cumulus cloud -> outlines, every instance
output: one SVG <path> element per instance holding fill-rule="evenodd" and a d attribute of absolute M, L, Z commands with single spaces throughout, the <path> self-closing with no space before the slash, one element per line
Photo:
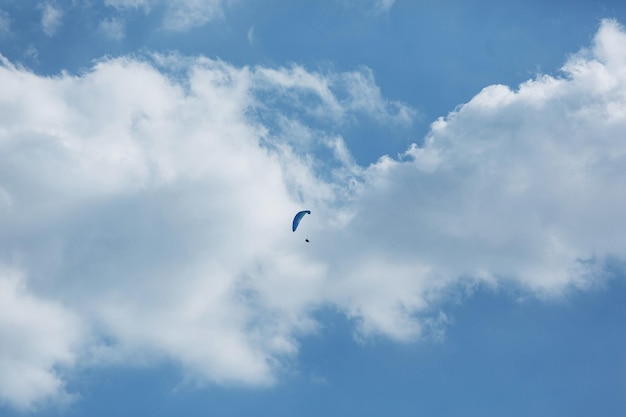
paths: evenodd
<path fill-rule="evenodd" d="M 0 337 L 3 342 L 0 348 L 0 402 L 7 403 L 22 411 L 32 410 L 33 406 L 44 401 L 66 401 L 71 399 L 64 391 L 64 383 L 59 372 L 59 366 L 69 366 L 75 361 L 77 345 L 81 337 L 81 324 L 76 316 L 59 304 L 43 300 L 29 293 L 26 289 L 20 272 L 5 266 L 0 266 Z"/>
<path fill-rule="evenodd" d="M 619 47 L 626 39 L 623 29 L 614 21 L 604 21 L 594 40 L 592 48 L 570 58 L 563 68 L 563 77 L 542 76 L 524 83 L 515 92 L 503 85 L 488 86 L 469 102 L 434 123 L 423 147 L 412 146 L 400 161 L 385 157 L 366 170 L 367 184 L 354 204 L 356 214 L 354 223 L 367 236 L 380 236 L 371 243 L 376 253 L 386 253 L 385 246 L 394 241 L 392 256 L 380 264 L 391 265 L 413 258 L 410 265 L 419 265 L 435 279 L 453 280 L 459 277 L 478 277 L 487 281 L 512 280 L 545 294 L 556 294 L 570 286 L 585 287 L 601 274 L 603 262 L 612 257 L 624 258 L 622 238 L 626 229 L 621 210 L 626 201 L 624 196 L 626 144 L 623 133 L 626 128 L 625 51 Z"/>
<path fill-rule="evenodd" d="M 350 73 L 318 73 L 302 68 L 235 67 L 221 61 L 177 56 L 106 59 L 84 74 L 42 77 L 3 60 L 0 72 L 0 146 L 0 263 L 11 266 L 0 281 L 8 308 L 0 307 L 0 333 L 25 328 L 12 349 L 0 352 L 0 364 L 20 363 L 31 372 L 15 372 L 11 384 L 0 378 L 2 400 L 21 408 L 65 395 L 61 368 L 171 360 L 181 365 L 187 376 L 200 382 L 264 385 L 273 383 L 297 356 L 299 336 L 319 329 L 311 313 L 322 307 L 332 307 L 352 318 L 359 338 L 380 334 L 403 342 L 425 335 L 439 337 L 449 318 L 438 310 L 448 290 L 463 284 L 512 282 L 538 295 L 556 295 L 569 288 L 585 288 L 602 280 L 605 260 L 624 257 L 626 227 L 621 210 L 625 202 L 626 54 L 626 34 L 616 22 L 604 20 L 590 48 L 568 59 L 561 77 L 541 76 L 514 89 L 491 85 L 434 125 L 423 146 L 414 145 L 398 158 L 384 157 L 368 167 L 356 165 L 339 132 L 364 114 L 382 124 L 404 124 L 412 118 L 411 108 L 384 98 L 366 67 Z M 296 234 L 290 231 L 291 216 L 302 207 L 313 210 Z M 41 334 L 51 339 L 44 345 L 32 341 Z M 29 325 L 15 324 L 18 317 Z"/>
<path fill-rule="evenodd" d="M 87 346 L 81 355 L 89 364 L 126 363 L 136 360 L 175 360 L 194 378 L 225 383 L 270 384 L 297 349 L 296 335 L 316 329 L 309 314 L 323 290 L 325 264 L 303 251 L 303 238 L 289 230 L 290 216 L 304 204 L 332 219 L 331 211 L 323 208 L 336 202 L 340 185 L 321 180 L 311 153 L 323 146 L 348 161 L 347 151 L 338 137 L 315 138 L 316 131 L 296 121 L 301 116 L 337 123 L 333 111 L 348 115 L 355 110 L 334 97 L 334 90 L 346 91 L 341 75 L 312 73 L 300 68 L 236 68 L 219 61 L 171 56 L 159 56 L 143 60 L 124 58 L 101 61 L 87 74 L 76 76 L 41 77 L 4 61 L 0 74 L 4 88 L 0 94 L 0 207 L 2 230 L 0 253 L 24 270 L 24 300 L 39 293 L 45 302 L 64 306 L 90 324 L 89 340 L 108 340 Z M 18 398 L 7 394 L 7 400 L 21 406 L 20 398 L 35 402 L 63 388 L 52 380 L 47 391 L 31 391 Z M 305 150 L 296 149 L 295 125 L 311 140 Z M 51 375 L 48 363 L 33 362 L 32 366 L 44 375 Z M 32 303 L 23 303 L 22 309 L 30 311 Z M 25 391 L 31 384 L 21 381 Z"/>

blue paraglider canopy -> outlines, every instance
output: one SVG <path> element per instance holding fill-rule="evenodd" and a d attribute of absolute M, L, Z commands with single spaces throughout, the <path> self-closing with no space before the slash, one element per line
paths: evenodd
<path fill-rule="evenodd" d="M 309 214 L 312 212 L 308 210 L 302 210 L 304 211 L 299 211 L 295 216 L 292 223 L 292 231 L 295 232 L 300 222 L 304 215 Z"/>

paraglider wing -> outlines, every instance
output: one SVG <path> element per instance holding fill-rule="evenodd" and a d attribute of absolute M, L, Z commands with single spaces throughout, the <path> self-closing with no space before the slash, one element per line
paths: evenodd
<path fill-rule="evenodd" d="M 309 210 L 304 210 L 299 212 L 295 215 L 295 216 L 292 223 L 292 231 L 295 232 L 303 216 L 311 213 Z"/>

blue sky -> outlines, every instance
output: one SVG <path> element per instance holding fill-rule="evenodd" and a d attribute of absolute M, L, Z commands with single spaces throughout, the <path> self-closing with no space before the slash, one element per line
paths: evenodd
<path fill-rule="evenodd" d="M 2 0 L 0 14 L 0 416 L 62 416 L 408 415 L 441 416 L 623 416 L 626 412 L 626 295 L 625 268 L 626 142 L 626 5 L 617 1 L 496 2 L 359 0 L 302 1 L 152 0 L 30 1 Z M 291 232 L 291 218 L 300 209 L 311 209 L 296 233 Z"/>

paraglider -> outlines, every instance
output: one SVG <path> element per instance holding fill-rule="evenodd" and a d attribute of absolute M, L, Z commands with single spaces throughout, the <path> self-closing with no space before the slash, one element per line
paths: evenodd
<path fill-rule="evenodd" d="M 292 223 L 292 231 L 295 232 L 300 222 L 305 215 L 311 213 L 311 211 L 307 210 L 302 210 L 304 211 L 299 211 L 294 217 Z M 308 244 L 309 240 L 310 239 L 306 238 L 305 240 Z"/>
<path fill-rule="evenodd" d="M 301 220 L 304 216 L 304 215 L 312 213 L 308 210 L 302 210 L 304 211 L 299 211 L 295 216 L 292 223 L 292 231 L 295 232 Z"/>

